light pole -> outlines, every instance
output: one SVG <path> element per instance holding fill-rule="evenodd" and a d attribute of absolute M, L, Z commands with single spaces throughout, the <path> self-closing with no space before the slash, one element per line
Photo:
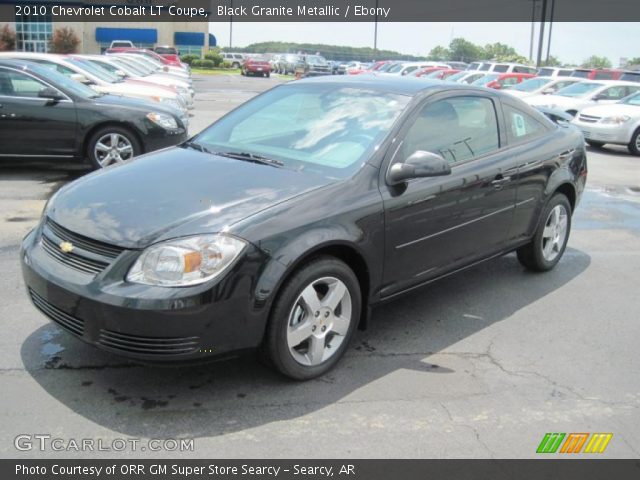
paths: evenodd
<path fill-rule="evenodd" d="M 229 20 L 230 25 L 229 40 L 229 48 L 231 51 L 232 47 L 232 43 L 233 27 L 233 15 L 230 15 Z M 233 12 L 233 0 L 230 0 L 230 4 L 231 12 Z"/>
<path fill-rule="evenodd" d="M 531 23 L 530 39 L 529 58 L 530 61 L 533 61 L 533 48 L 534 40 L 535 20 L 535 16 L 537 4 L 537 0 L 532 0 Z"/>
<path fill-rule="evenodd" d="M 377 45 L 378 25 L 378 0 L 376 0 L 375 7 L 375 15 L 374 36 L 374 59 L 373 57 L 374 63 L 377 59 Z"/>
<path fill-rule="evenodd" d="M 546 59 L 545 63 L 548 64 L 550 55 L 550 50 L 552 34 L 553 20 L 554 18 L 555 0 L 551 0 L 551 6 L 549 24 L 550 22 L 549 29 L 548 39 L 547 46 Z"/>
<path fill-rule="evenodd" d="M 537 56 L 536 67 L 540 67 L 542 58 L 542 54 L 544 38 L 544 31 L 545 25 L 547 4 L 548 0 L 542 0 L 542 4 L 541 19 L 540 28 L 538 49 Z"/>

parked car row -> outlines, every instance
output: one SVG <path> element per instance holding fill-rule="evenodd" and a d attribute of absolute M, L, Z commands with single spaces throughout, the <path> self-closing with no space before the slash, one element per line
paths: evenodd
<path fill-rule="evenodd" d="M 137 155 L 180 143 L 187 138 L 189 121 L 188 109 L 193 108 L 195 95 L 189 69 L 148 50 L 121 47 L 107 50 L 106 55 L 63 55 L 23 52 L 0 52 L 0 157 L 86 159 L 97 169 L 129 160 Z"/>

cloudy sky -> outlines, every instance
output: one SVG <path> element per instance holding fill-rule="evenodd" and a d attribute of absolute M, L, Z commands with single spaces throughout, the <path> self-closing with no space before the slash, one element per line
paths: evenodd
<path fill-rule="evenodd" d="M 511 45 L 521 54 L 528 57 L 531 25 L 525 22 L 515 23 L 378 23 L 378 48 L 425 56 L 435 45 L 447 45 L 453 37 L 462 37 L 482 45 L 499 42 Z M 616 67 L 621 57 L 640 57 L 640 23 L 574 23 L 558 22 L 553 24 L 551 54 L 568 63 L 579 63 L 591 55 L 607 56 Z M 373 46 L 374 24 L 370 23 L 247 23 L 234 22 L 233 27 L 233 46 L 245 46 L 254 42 L 271 41 L 288 41 L 357 46 Z M 217 38 L 220 46 L 229 46 L 229 23 L 210 23 L 210 30 Z M 535 36 L 534 58 L 538 40 Z M 542 57 L 546 54 L 546 39 Z"/>

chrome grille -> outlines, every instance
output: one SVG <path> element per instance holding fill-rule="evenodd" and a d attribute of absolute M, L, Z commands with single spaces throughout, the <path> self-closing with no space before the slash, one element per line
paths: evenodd
<path fill-rule="evenodd" d="M 37 308 L 54 322 L 75 335 L 82 336 L 84 332 L 84 323 L 83 321 L 64 312 L 58 308 L 52 305 L 46 300 L 31 289 L 28 290 L 33 303 Z"/>
<path fill-rule="evenodd" d="M 602 118 L 597 116 L 592 116 L 580 114 L 579 116 L 579 120 L 586 123 L 595 123 L 597 122 Z"/>
<path fill-rule="evenodd" d="M 100 331 L 98 343 L 104 346 L 123 351 L 128 352 L 149 355 L 174 355 L 190 353 L 198 349 L 198 345 L 199 337 L 145 337 L 119 333 L 111 330 L 101 329 Z"/>
<path fill-rule="evenodd" d="M 75 270 L 91 275 L 97 275 L 110 265 L 115 258 L 124 250 L 121 248 L 96 241 L 72 232 L 68 230 L 49 219 L 47 219 L 44 226 L 42 236 L 42 246 L 45 252 L 61 263 Z M 59 246 L 63 242 L 67 242 L 73 244 L 73 251 L 64 253 Z"/>

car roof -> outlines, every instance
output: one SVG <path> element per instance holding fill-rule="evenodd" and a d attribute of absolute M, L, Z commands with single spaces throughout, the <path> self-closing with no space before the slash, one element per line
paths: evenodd
<path fill-rule="evenodd" d="M 436 91 L 441 90 L 462 89 L 477 88 L 466 85 L 460 85 L 453 83 L 443 83 L 442 81 L 425 79 L 389 76 L 372 73 L 372 74 L 352 76 L 313 77 L 299 80 L 291 84 L 333 84 L 337 86 L 343 85 L 349 87 L 380 90 L 390 93 L 411 96 L 416 96 L 423 92 L 430 90 Z M 476 89 L 479 91 L 490 92 L 486 89 Z"/>

